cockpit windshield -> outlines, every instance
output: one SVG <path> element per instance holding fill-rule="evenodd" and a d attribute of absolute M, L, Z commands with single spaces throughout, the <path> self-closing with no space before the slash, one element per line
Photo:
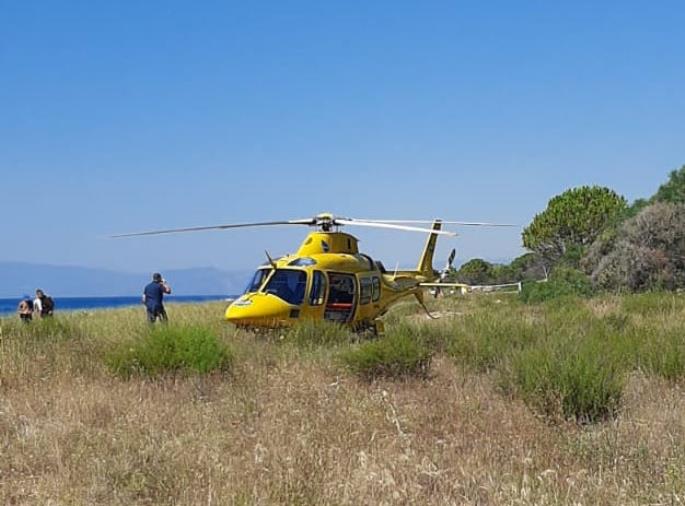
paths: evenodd
<path fill-rule="evenodd" d="M 306 272 L 300 270 L 288 269 L 277 269 L 264 288 L 263 292 L 273 294 L 287 302 L 294 305 L 299 305 L 303 302 L 306 286 L 306 281 L 307 277 Z"/>
<path fill-rule="evenodd" d="M 264 268 L 256 271 L 246 288 L 245 293 L 257 292 L 261 287 L 268 275 L 272 270 L 268 268 Z"/>

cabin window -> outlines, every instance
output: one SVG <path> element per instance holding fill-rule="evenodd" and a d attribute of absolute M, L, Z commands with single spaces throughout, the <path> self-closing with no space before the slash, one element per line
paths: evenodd
<path fill-rule="evenodd" d="M 298 305 L 303 302 L 306 286 L 306 272 L 300 270 L 284 269 L 277 269 L 266 284 L 263 291 L 274 295 L 280 298 L 289 304 Z"/>
<path fill-rule="evenodd" d="M 355 280 L 353 276 L 348 274 L 329 273 L 330 291 L 328 300 L 328 304 L 335 303 L 341 303 L 350 304 L 354 301 L 355 291 Z"/>
<path fill-rule="evenodd" d="M 257 270 L 251 279 L 246 288 L 245 293 L 250 293 L 259 291 L 259 290 L 267 277 L 271 269 L 265 268 Z"/>
<path fill-rule="evenodd" d="M 381 287 L 380 278 L 376 277 L 372 277 L 372 298 L 373 302 L 377 302 L 380 298 L 381 292 Z"/>
<path fill-rule="evenodd" d="M 317 306 L 323 304 L 325 297 L 327 289 L 327 284 L 326 279 L 323 273 L 319 271 L 314 271 L 313 273 L 312 284 L 310 293 L 309 304 L 312 306 Z"/>
<path fill-rule="evenodd" d="M 372 282 L 370 278 L 361 278 L 360 281 L 360 304 L 365 305 L 363 304 L 367 304 L 371 301 L 372 295 Z"/>

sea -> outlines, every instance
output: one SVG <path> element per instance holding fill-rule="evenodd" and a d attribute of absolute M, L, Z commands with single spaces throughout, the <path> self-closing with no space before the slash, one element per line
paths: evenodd
<path fill-rule="evenodd" d="M 133 306 L 142 306 L 141 301 L 141 295 L 136 296 L 96 297 L 53 297 L 55 304 L 55 312 L 117 308 Z M 199 303 L 213 301 L 233 300 L 236 296 L 224 295 L 190 295 L 186 296 L 178 295 L 174 295 L 165 298 L 165 303 Z M 0 298 L 0 316 L 5 316 L 15 313 L 21 298 Z"/>

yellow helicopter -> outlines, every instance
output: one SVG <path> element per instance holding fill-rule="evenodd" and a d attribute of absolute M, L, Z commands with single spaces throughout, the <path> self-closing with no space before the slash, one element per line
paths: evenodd
<path fill-rule="evenodd" d="M 274 328 L 290 326 L 302 320 L 325 320 L 349 325 L 359 331 L 370 330 L 375 333 L 382 331 L 382 323 L 379 319 L 397 300 L 413 295 L 423 307 L 424 284 L 428 286 L 440 278 L 440 273 L 433 268 L 433 258 L 438 235 L 457 236 L 454 232 L 442 230 L 442 224 L 478 226 L 510 226 L 501 224 L 431 220 L 375 220 L 337 217 L 329 213 L 322 213 L 312 218 L 293 220 L 245 223 L 161 230 L 113 236 L 125 237 L 198 231 L 281 225 L 304 225 L 318 228 L 309 233 L 295 254 L 273 259 L 266 253 L 268 262 L 258 268 L 243 294 L 229 305 L 225 313 L 225 319 L 239 327 L 252 328 Z M 371 227 L 429 233 L 426 243 L 415 270 L 397 270 L 388 273 L 382 263 L 359 251 L 357 237 L 340 231 L 343 226 Z M 449 269 L 456 253 L 453 249 L 445 269 Z M 415 226 L 430 223 L 430 228 Z"/>

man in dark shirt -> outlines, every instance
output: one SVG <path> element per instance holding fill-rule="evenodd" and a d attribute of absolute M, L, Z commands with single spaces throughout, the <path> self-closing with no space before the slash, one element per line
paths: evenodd
<path fill-rule="evenodd" d="M 50 296 L 45 294 L 43 290 L 37 288 L 36 292 L 36 297 L 34 301 L 34 312 L 37 312 L 41 318 L 48 318 L 53 316 L 54 312 L 54 300 Z"/>
<path fill-rule="evenodd" d="M 158 318 L 165 323 L 168 319 L 163 303 L 164 294 L 171 294 L 171 288 L 162 277 L 160 273 L 153 273 L 152 282 L 147 285 L 144 289 L 142 301 L 145 305 L 147 310 L 147 318 L 150 323 L 154 323 Z"/>

